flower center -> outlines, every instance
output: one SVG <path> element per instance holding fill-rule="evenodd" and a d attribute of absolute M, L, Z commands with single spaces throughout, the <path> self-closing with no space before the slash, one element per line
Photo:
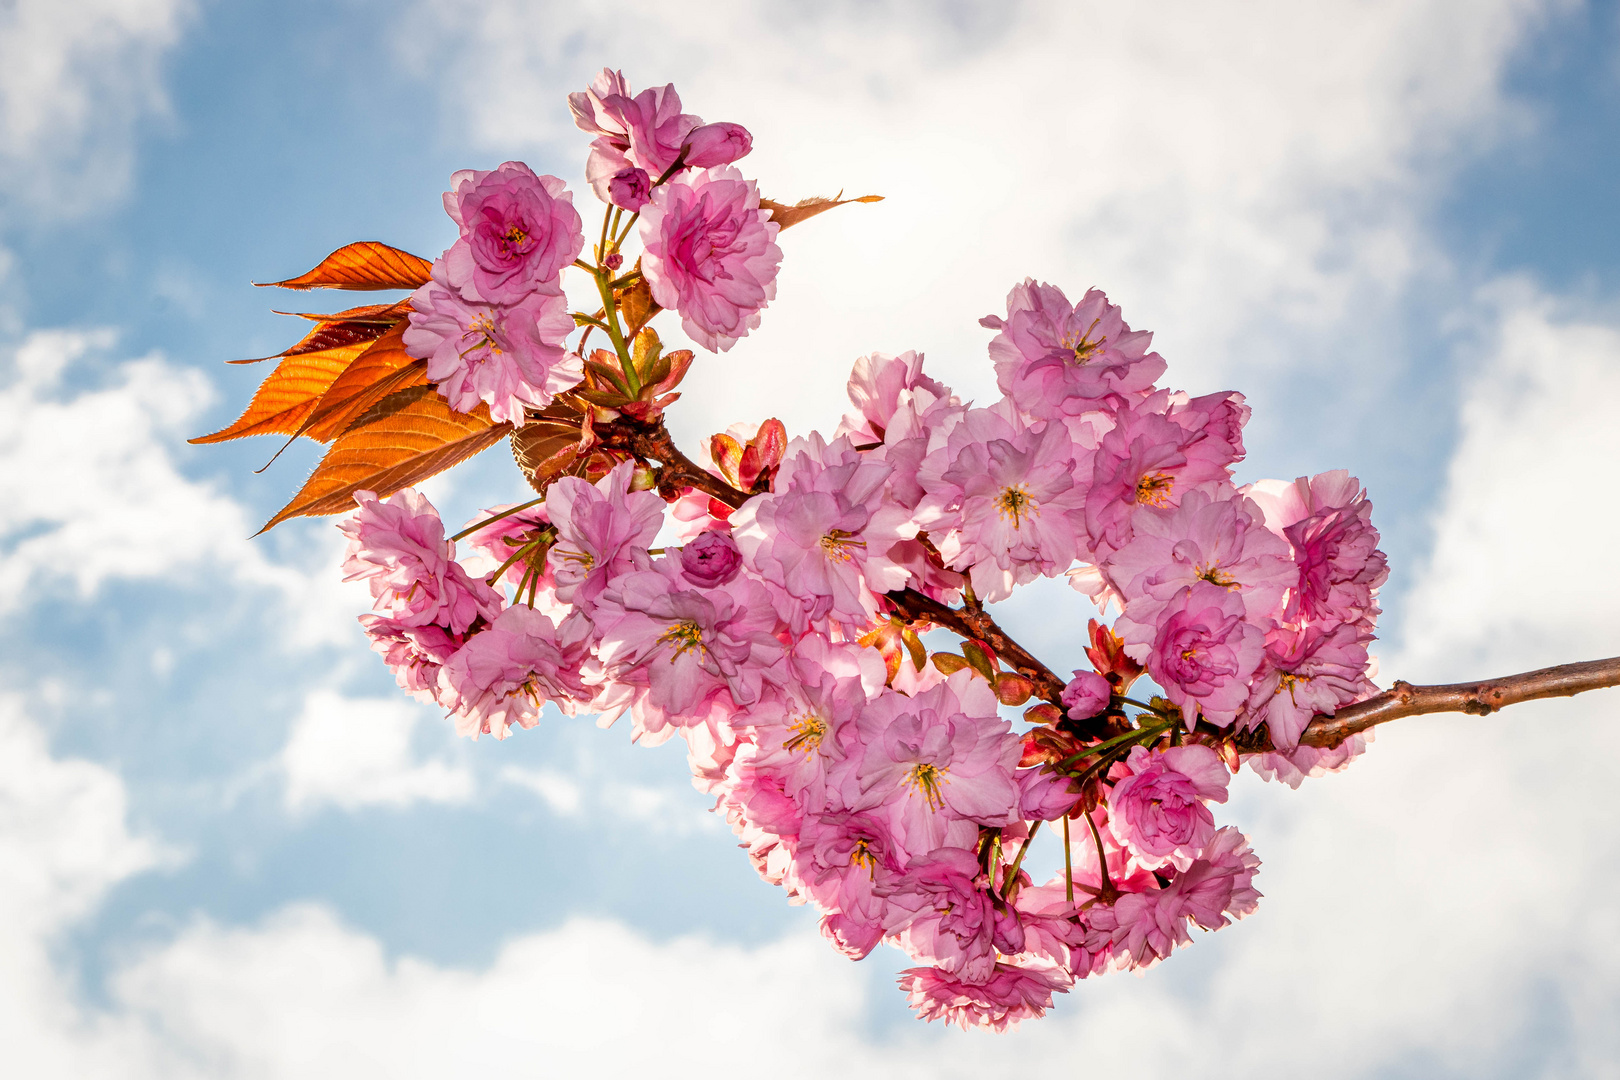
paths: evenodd
<path fill-rule="evenodd" d="M 1024 517 L 1039 514 L 1038 504 L 1031 497 L 1026 486 L 1021 484 L 1004 488 L 996 498 L 995 504 L 1001 517 L 1005 519 L 1011 519 L 1015 528 L 1020 527 Z"/>
<path fill-rule="evenodd" d="M 850 862 L 852 866 L 863 866 L 867 868 L 870 875 L 875 878 L 876 857 L 871 850 L 870 840 L 866 838 L 861 838 L 856 840 L 850 856 Z"/>
<path fill-rule="evenodd" d="M 1106 343 L 1106 337 L 1100 337 L 1094 341 L 1090 339 L 1090 334 L 1096 327 L 1101 317 L 1093 321 L 1086 331 L 1077 338 L 1073 333 L 1066 333 L 1061 340 L 1061 345 L 1072 352 L 1074 362 L 1078 367 L 1087 364 Z"/>
<path fill-rule="evenodd" d="M 551 549 L 553 555 L 562 560 L 576 564 L 579 570 L 587 572 L 594 568 L 594 558 L 589 552 L 569 550 L 555 547 Z"/>
<path fill-rule="evenodd" d="M 694 620 L 684 620 L 669 627 L 659 638 L 659 642 L 666 642 L 676 646 L 670 658 L 671 662 L 686 652 L 694 649 L 700 652 L 706 652 L 702 639 L 702 629 Z"/>
<path fill-rule="evenodd" d="M 1136 502 L 1160 508 L 1164 508 L 1169 505 L 1169 497 L 1174 481 L 1172 477 L 1164 473 L 1154 473 L 1141 476 L 1136 485 Z"/>
<path fill-rule="evenodd" d="M 946 767 L 923 763 L 915 765 L 907 774 L 906 781 L 923 795 L 930 809 L 937 811 L 943 807 L 941 786 L 950 781 L 945 774 L 950 770 Z"/>
<path fill-rule="evenodd" d="M 1230 590 L 1234 590 L 1240 587 L 1238 582 L 1225 570 L 1218 565 L 1195 565 L 1196 576 L 1200 579 Z"/>
<path fill-rule="evenodd" d="M 791 751 L 803 751 L 807 756 L 817 751 L 828 729 L 826 722 L 813 712 L 808 712 L 791 723 L 790 729 L 796 733 L 784 742 L 784 747 Z"/>
<path fill-rule="evenodd" d="M 841 562 L 850 562 L 854 554 L 851 549 L 857 547 L 864 548 L 866 545 L 864 541 L 852 539 L 854 534 L 840 529 L 834 529 L 820 538 L 819 543 L 828 558 Z"/>
<path fill-rule="evenodd" d="M 1283 672 L 1279 674 L 1279 683 L 1276 694 L 1280 695 L 1286 690 L 1291 700 L 1298 704 L 1295 695 L 1295 687 L 1300 684 L 1309 680 L 1309 676 L 1301 676 L 1295 673 Z"/>
<path fill-rule="evenodd" d="M 461 353 L 462 359 L 481 364 L 487 357 L 473 357 L 469 359 L 469 355 L 483 349 L 487 348 L 492 355 L 499 356 L 503 351 L 496 336 L 497 330 L 492 316 L 487 313 L 481 313 L 473 318 L 467 329 L 468 336 L 474 336 L 478 339 L 467 349 Z"/>
<path fill-rule="evenodd" d="M 509 251 L 520 248 L 527 243 L 529 238 L 527 233 L 520 224 L 514 223 L 508 227 L 503 237 L 504 244 Z"/>

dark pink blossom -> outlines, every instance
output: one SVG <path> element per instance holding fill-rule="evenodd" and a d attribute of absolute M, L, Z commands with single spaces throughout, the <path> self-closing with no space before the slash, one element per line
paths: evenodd
<path fill-rule="evenodd" d="M 560 271 L 576 259 L 584 244 L 582 222 L 564 182 L 555 176 L 539 176 L 521 162 L 507 162 L 492 171 L 462 170 L 451 177 L 451 191 L 444 196 L 446 210 L 461 228 L 461 238 L 443 257 L 447 283 L 468 300 L 512 305 L 536 291 L 560 295 Z"/>
<path fill-rule="evenodd" d="M 1122 634 L 1127 653 L 1145 664 L 1147 671 L 1185 715 L 1189 726 L 1200 716 L 1218 726 L 1230 725 L 1249 696 L 1249 683 L 1264 655 L 1264 633 L 1246 620 L 1242 598 L 1227 589 L 1201 580 L 1175 594 L 1161 610 L 1156 623 L 1132 623 Z"/>
<path fill-rule="evenodd" d="M 718 122 L 695 128 L 687 136 L 685 142 L 687 149 L 685 166 L 701 169 L 730 164 L 744 157 L 752 150 L 752 134 L 741 125 L 729 122 Z"/>
<path fill-rule="evenodd" d="M 458 733 L 476 738 L 481 734 L 493 734 L 498 740 L 507 737 L 512 726 L 529 728 L 537 724 L 542 707 L 549 702 L 571 715 L 589 695 L 579 673 L 589 654 L 590 623 L 583 615 L 574 615 L 557 627 L 548 617 L 522 603 L 506 609 L 489 628 L 477 634 L 445 662 L 439 674 L 441 700 L 452 706 Z"/>
<path fill-rule="evenodd" d="M 988 345 L 1000 388 L 1026 415 L 1049 420 L 1094 409 L 1111 394 L 1135 395 L 1148 391 L 1167 366 L 1159 355 L 1148 351 L 1152 333 L 1130 330 L 1121 317 L 1119 307 L 1109 304 L 1103 292 L 1091 288 L 1077 305 L 1071 305 L 1061 289 L 1029 279 L 1014 287 L 1007 298 L 1007 319 L 989 315 L 980 324 L 1001 331 Z"/>
<path fill-rule="evenodd" d="M 1008 940 L 1007 930 L 1016 930 L 1016 920 L 998 913 L 973 850 L 957 847 L 941 847 L 912 859 L 906 870 L 884 890 L 888 904 L 885 915 L 885 927 L 912 956 L 932 959 L 939 968 L 973 984 L 987 981 L 995 968 L 997 951 L 1015 953 L 1022 949 L 1021 935 L 1016 942 Z"/>
<path fill-rule="evenodd" d="M 1287 483 L 1265 480 L 1251 486 L 1250 495 L 1265 509 L 1267 526 L 1279 532 L 1291 542 L 1298 576 L 1283 616 L 1287 622 L 1308 621 L 1328 627 L 1338 623 L 1358 624 L 1369 631 L 1379 615 L 1375 592 L 1388 577 L 1387 556 L 1377 548 L 1380 534 L 1371 523 L 1372 507 L 1357 479 L 1340 469 Z"/>
<path fill-rule="evenodd" d="M 640 212 L 651 199 L 652 184 L 645 170 L 634 167 L 627 167 L 614 174 L 607 184 L 608 199 L 613 205 L 632 213 Z"/>
<path fill-rule="evenodd" d="M 1000 1031 L 1014 1030 L 1023 1019 L 1042 1017 L 1052 1005 L 1054 993 L 1067 992 L 1073 981 L 1061 971 L 1053 967 L 997 962 L 988 978 L 978 983 L 969 983 L 937 967 L 912 968 L 901 972 L 898 981 L 917 1017 L 929 1021 L 938 1020 L 956 1024 L 964 1030 L 979 1027 Z"/>
<path fill-rule="evenodd" d="M 526 408 L 543 409 L 559 392 L 574 387 L 583 379 L 583 360 L 564 346 L 574 327 L 564 296 L 538 292 L 525 294 L 509 305 L 470 301 L 450 287 L 445 279 L 445 262 L 435 264 L 433 280 L 413 293 L 409 324 L 403 336 L 407 354 L 427 360 L 427 376 L 457 412 L 470 412 L 481 401 L 489 405 L 492 420 L 524 424 Z"/>
<path fill-rule="evenodd" d="M 1226 802 L 1229 773 L 1219 756 L 1206 745 L 1185 745 L 1152 752 L 1140 746 L 1133 748 L 1125 764 L 1132 774 L 1116 782 L 1107 798 L 1112 832 L 1146 868 L 1169 864 L 1185 871 L 1215 835 L 1214 819 L 1205 801 Z"/>
<path fill-rule="evenodd" d="M 1080 793 L 1073 789 L 1071 778 L 1044 768 L 1021 768 L 1016 771 L 1015 778 L 1019 788 L 1019 815 L 1022 819 L 1051 821 L 1066 816 L 1079 803 Z"/>
<path fill-rule="evenodd" d="M 456 634 L 464 633 L 477 618 L 494 619 L 504 605 L 500 596 L 486 583 L 469 575 L 454 558 L 454 544 L 445 539 L 443 523 L 433 505 L 416 490 L 406 487 L 384 501 L 368 490 L 354 493 L 360 510 L 337 526 L 351 539 L 344 560 L 345 580 L 367 579 L 375 603 L 374 610 L 403 626 L 439 625 Z"/>
<path fill-rule="evenodd" d="M 1109 705 L 1114 689 L 1108 679 L 1095 671 L 1075 670 L 1073 678 L 1062 691 L 1061 700 L 1069 717 L 1076 720 L 1084 720 L 1096 716 Z"/>
<path fill-rule="evenodd" d="M 635 95 L 621 73 L 604 68 L 585 91 L 569 94 L 569 105 L 579 129 L 595 136 L 586 171 L 587 179 L 600 199 L 610 201 L 607 186 L 612 176 L 630 166 L 640 167 L 657 178 L 675 164 L 690 134 L 703 123 L 699 117 L 681 113 L 681 101 L 672 84 L 649 88 Z"/>
<path fill-rule="evenodd" d="M 641 269 L 659 306 L 679 312 L 683 328 L 692 339 L 711 351 L 724 352 L 760 323 L 762 310 L 775 295 L 777 270 L 783 254 L 774 240 L 779 227 L 761 207 L 756 187 L 731 166 L 720 166 L 688 176 L 680 177 L 655 190 L 651 203 L 643 211 L 639 227 L 644 249 Z"/>
<path fill-rule="evenodd" d="M 872 814 L 842 810 L 808 816 L 801 825 L 793 868 L 809 898 L 827 915 L 822 924 L 822 930 L 843 953 L 859 960 L 884 936 L 884 920 L 888 905 L 884 892 L 904 868 L 884 823 Z"/>
<path fill-rule="evenodd" d="M 712 587 L 725 584 L 734 578 L 741 566 L 743 556 L 728 529 L 711 529 L 701 533 L 680 549 L 680 559 L 683 572 L 688 580 L 698 587 Z"/>

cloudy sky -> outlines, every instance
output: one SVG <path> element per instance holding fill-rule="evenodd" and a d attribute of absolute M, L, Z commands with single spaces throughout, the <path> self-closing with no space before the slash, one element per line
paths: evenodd
<path fill-rule="evenodd" d="M 689 445 L 734 421 L 779 415 L 795 433 L 834 425 L 854 356 L 916 347 L 966 397 L 994 388 L 978 322 L 1024 276 L 1107 291 L 1170 361 L 1169 382 L 1196 392 L 1240 388 L 1255 407 L 1242 481 L 1347 467 L 1370 487 L 1393 566 L 1380 649 L 1383 677 L 1439 682 L 1620 653 L 1615 467 L 1620 439 L 1620 20 L 1612 6 L 1526 0 L 1187 3 L 735 2 L 0 0 L 0 1041 L 13 1076 L 188 1077 L 715 1075 L 942 1077 L 1118 1067 L 1139 1076 L 1620 1077 L 1620 824 L 1612 794 L 1620 693 L 1392 725 L 1353 770 L 1294 791 L 1242 778 L 1223 817 L 1248 831 L 1264 863 L 1258 912 L 1146 974 L 1093 980 L 1014 1036 L 920 1026 L 892 988 L 897 952 L 850 965 L 753 873 L 687 780 L 682 754 L 561 718 L 503 743 L 456 741 L 441 716 L 402 697 L 357 632 L 364 596 L 336 580 L 341 537 L 322 519 L 246 539 L 300 484 L 317 448 L 295 448 L 261 475 L 272 440 L 193 448 L 184 439 L 228 424 L 264 372 L 221 362 L 275 352 L 300 332 L 270 309 L 307 310 L 312 300 L 250 287 L 299 272 L 344 241 L 377 238 L 431 257 L 454 236 L 437 198 L 452 170 L 517 158 L 578 183 L 586 153 L 562 97 L 609 63 L 639 85 L 674 80 L 689 110 L 756 133 L 748 168 L 771 197 L 878 192 L 888 201 L 842 209 L 788 233 L 778 298 L 757 335 L 696 367 L 671 424 Z M 1084 601 L 1056 584 L 1007 603 L 1006 620 L 1057 668 L 1075 665 Z M 427 486 L 448 519 L 518 496 L 522 481 L 498 451 Z"/>

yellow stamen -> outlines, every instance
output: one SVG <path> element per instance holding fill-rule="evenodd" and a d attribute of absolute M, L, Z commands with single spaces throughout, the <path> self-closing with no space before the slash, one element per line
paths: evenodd
<path fill-rule="evenodd" d="M 702 653 L 707 653 L 703 643 L 701 626 L 691 620 L 684 620 L 671 626 L 659 637 L 658 641 L 670 643 L 676 647 L 670 658 L 671 662 L 684 653 L 694 649 Z"/>
<path fill-rule="evenodd" d="M 1195 567 L 1198 578 L 1211 583 L 1234 591 L 1240 587 L 1236 580 L 1228 573 L 1217 565 L 1207 566 L 1199 565 Z"/>
<path fill-rule="evenodd" d="M 827 723 L 819 716 L 811 711 L 793 721 L 789 728 L 797 733 L 785 741 L 784 747 L 791 751 L 802 750 L 807 756 L 819 750 L 820 744 L 828 729 Z"/>
<path fill-rule="evenodd" d="M 1173 477 L 1163 473 L 1146 474 L 1138 480 L 1136 487 L 1136 502 L 1160 508 L 1169 506 L 1169 498 L 1174 482 Z"/>
<path fill-rule="evenodd" d="M 1101 337 L 1094 341 L 1090 340 L 1090 334 L 1101 320 L 1099 316 L 1077 340 L 1073 334 L 1065 334 L 1060 343 L 1072 352 L 1076 365 L 1083 365 L 1089 362 L 1106 343 L 1106 337 Z"/>
<path fill-rule="evenodd" d="M 1032 499 L 1025 484 L 1006 487 L 997 497 L 995 504 L 1001 517 L 1011 519 L 1015 528 L 1021 527 L 1023 518 L 1039 515 L 1039 504 Z"/>
<path fill-rule="evenodd" d="M 854 553 L 849 549 L 857 547 L 865 548 L 865 541 L 851 539 L 852 533 L 839 529 L 834 529 L 819 539 L 820 546 L 830 559 L 842 562 L 850 562 Z"/>
<path fill-rule="evenodd" d="M 918 764 L 909 771 L 906 778 L 909 783 L 922 793 L 931 810 L 939 810 L 944 806 L 940 787 L 950 781 L 946 775 L 948 767 L 925 764 Z"/>

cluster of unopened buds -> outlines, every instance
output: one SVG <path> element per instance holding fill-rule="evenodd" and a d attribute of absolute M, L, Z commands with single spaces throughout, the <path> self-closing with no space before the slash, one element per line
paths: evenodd
<path fill-rule="evenodd" d="M 541 497 L 484 511 L 452 538 L 430 502 L 413 488 L 356 489 L 345 574 L 369 582 L 376 609 L 360 621 L 404 689 L 445 708 L 462 734 L 500 737 L 541 722 L 543 708 L 627 720 L 643 744 L 683 737 L 695 784 L 714 798 L 761 876 L 821 912 L 825 937 L 854 959 L 887 942 L 917 961 L 899 980 L 919 1016 L 999 1029 L 1044 1012 L 1078 978 L 1153 965 L 1185 942 L 1254 910 L 1257 861 L 1244 836 L 1212 815 L 1240 764 L 1287 784 L 1342 767 L 1363 749 L 1363 734 L 1326 746 L 1300 742 L 1308 721 L 1375 693 L 1368 656 L 1386 567 L 1364 492 L 1345 472 L 1235 486 L 1248 407 L 1237 392 L 1194 397 L 1158 386 L 1166 364 L 1097 289 L 1078 297 L 1030 279 L 1012 288 L 1004 314 L 982 318 L 1002 397 L 984 406 L 960 401 L 911 354 L 860 357 L 848 381 L 852 408 L 833 431 L 790 438 L 774 419 L 715 436 L 698 462 L 676 450 L 661 419 L 694 355 L 664 349 L 649 321 L 669 309 L 697 345 L 722 352 L 759 325 L 781 262 L 777 231 L 837 202 L 769 203 L 733 164 L 751 149 L 747 130 L 683 114 L 673 87 L 633 92 L 618 73 L 605 72 L 569 103 L 593 143 L 585 175 L 607 210 L 591 251 L 565 183 L 516 163 L 455 174 L 445 204 L 461 235 L 398 314 L 404 350 L 450 409 L 510 425 L 519 463 Z M 1087 665 L 1062 679 L 1011 638 L 986 608 L 1035 579 L 1062 577 L 1113 621 L 1090 620 Z M 560 279 L 572 267 L 594 282 L 601 309 L 571 312 Z M 1025 869 L 1027 852 L 1043 841 L 1062 872 L 1038 885 Z"/>

